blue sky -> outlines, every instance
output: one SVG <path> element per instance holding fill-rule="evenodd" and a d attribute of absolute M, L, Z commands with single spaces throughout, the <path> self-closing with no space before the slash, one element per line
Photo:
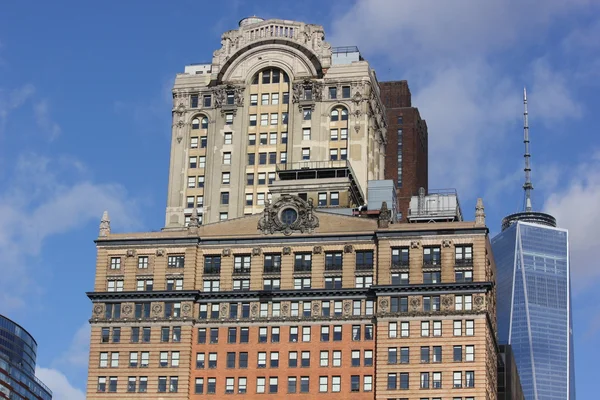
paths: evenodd
<path fill-rule="evenodd" d="M 357 45 L 378 73 L 379 80 L 408 79 L 415 104 L 430 127 L 430 188 L 458 188 L 464 214 L 472 220 L 476 197 L 483 197 L 491 233 L 497 234 L 502 216 L 520 209 L 522 201 L 522 87 L 528 86 L 533 159 L 534 207 L 555 214 L 561 226 L 570 229 L 577 389 L 580 399 L 595 398 L 596 349 L 600 346 L 600 304 L 598 256 L 594 253 L 600 228 L 600 143 L 595 116 L 600 106 L 600 4 L 592 0 L 505 0 L 436 2 L 423 0 L 259 1 L 200 2 L 123 1 L 91 2 L 61 0 L 55 1 L 3 2 L 0 11 L 0 312 L 18 321 L 37 338 L 39 374 L 54 390 L 56 400 L 84 399 L 89 331 L 90 304 L 84 292 L 92 289 L 95 264 L 94 243 L 102 210 L 109 209 L 114 231 L 158 230 L 164 225 L 170 136 L 170 89 L 174 77 L 188 63 L 209 61 L 220 44 L 220 33 L 237 27 L 238 19 L 248 15 L 299 20 L 325 25 L 326 39 L 334 45 Z"/>

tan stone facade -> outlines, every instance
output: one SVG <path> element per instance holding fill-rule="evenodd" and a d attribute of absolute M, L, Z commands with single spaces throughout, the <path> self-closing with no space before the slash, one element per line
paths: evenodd
<path fill-rule="evenodd" d="M 322 399 L 496 400 L 496 355 L 495 270 L 481 203 L 474 222 L 393 224 L 386 203 L 363 218 L 336 214 L 330 208 L 352 208 L 365 204 L 367 181 L 384 179 L 386 124 L 375 74 L 355 48 L 333 50 L 324 40 L 322 27 L 296 21 L 245 19 L 238 30 L 226 32 L 211 64 L 190 66 L 176 78 L 174 90 L 173 129 L 166 226 L 160 233 L 111 233 L 108 214 L 103 215 L 97 245 L 98 253 L 90 322 L 92 326 L 87 399 L 201 399 L 206 397 Z"/>
<path fill-rule="evenodd" d="M 215 52 L 211 64 L 187 66 L 185 73 L 177 75 L 173 91 L 173 119 L 168 197 L 165 226 L 169 228 L 182 227 L 187 223 L 193 208 L 197 206 L 201 223 L 210 223 L 260 212 L 266 202 L 279 193 L 301 193 L 305 199 L 312 198 L 318 207 L 356 207 L 365 203 L 367 181 L 384 177 L 386 122 L 375 72 L 360 56 L 357 49 L 349 51 L 357 60 L 336 63 L 344 55 L 324 41 L 324 32 L 321 26 L 286 20 L 269 20 L 239 27 L 222 35 L 222 48 Z M 280 171 L 289 172 L 285 177 Z"/>
<path fill-rule="evenodd" d="M 469 222 L 429 224 L 398 224 L 379 229 L 376 220 L 314 212 L 319 224 L 309 233 L 259 232 L 260 215 L 173 231 L 136 234 L 108 234 L 97 241 L 98 255 L 95 291 L 89 295 L 93 302 L 88 399 L 100 399 L 116 395 L 109 392 L 111 376 L 118 398 L 159 398 L 198 399 L 213 393 L 219 397 L 226 394 L 251 399 L 278 396 L 302 399 L 333 397 L 365 399 L 496 399 L 496 339 L 494 271 L 486 226 Z M 115 328 L 120 336 L 114 343 Z M 115 364 L 113 354 L 119 354 Z"/>

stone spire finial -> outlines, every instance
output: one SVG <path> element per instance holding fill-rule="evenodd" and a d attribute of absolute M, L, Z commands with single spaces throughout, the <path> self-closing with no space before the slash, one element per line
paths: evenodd
<path fill-rule="evenodd" d="M 192 213 L 190 217 L 190 221 L 188 225 L 188 229 L 193 232 L 196 231 L 199 226 L 199 218 L 198 214 L 197 209 L 195 206 L 192 211 Z"/>
<path fill-rule="evenodd" d="M 479 226 L 485 226 L 486 222 L 485 223 L 485 218 L 484 207 L 482 198 L 478 198 L 477 201 L 476 205 L 475 218 L 475 224 Z"/>
<path fill-rule="evenodd" d="M 380 209 L 380 213 L 378 219 L 378 227 L 381 228 L 388 228 L 391 217 L 391 211 L 387 206 L 387 202 L 383 201 Z"/>
<path fill-rule="evenodd" d="M 100 224 L 99 229 L 99 237 L 105 237 L 109 236 L 111 232 L 110 223 L 110 219 L 108 213 L 108 211 L 104 211 Z"/>

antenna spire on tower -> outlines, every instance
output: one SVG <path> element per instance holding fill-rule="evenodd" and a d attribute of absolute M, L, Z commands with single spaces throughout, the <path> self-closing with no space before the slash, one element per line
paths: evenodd
<path fill-rule="evenodd" d="M 525 162 L 525 166 L 524 170 L 525 174 L 525 182 L 523 186 L 525 193 L 525 211 L 528 212 L 532 211 L 531 190 L 533 190 L 533 186 L 531 182 L 531 174 L 530 159 L 531 155 L 529 151 L 529 142 L 530 144 L 529 135 L 528 115 L 527 102 L 527 97 L 526 88 L 524 88 L 523 96 L 524 106 L 524 136 L 525 152 L 524 156 Z"/>

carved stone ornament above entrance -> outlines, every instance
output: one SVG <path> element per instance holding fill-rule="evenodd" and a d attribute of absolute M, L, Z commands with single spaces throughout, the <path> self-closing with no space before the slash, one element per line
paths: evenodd
<path fill-rule="evenodd" d="M 315 228 L 319 226 L 319 219 L 314 213 L 312 200 L 305 201 L 295 195 L 283 194 L 275 203 L 267 205 L 263 211 L 263 215 L 259 220 L 257 229 L 262 231 L 265 234 L 273 234 L 281 231 L 284 235 L 288 236 L 295 232 L 306 233 L 312 233 Z"/>

